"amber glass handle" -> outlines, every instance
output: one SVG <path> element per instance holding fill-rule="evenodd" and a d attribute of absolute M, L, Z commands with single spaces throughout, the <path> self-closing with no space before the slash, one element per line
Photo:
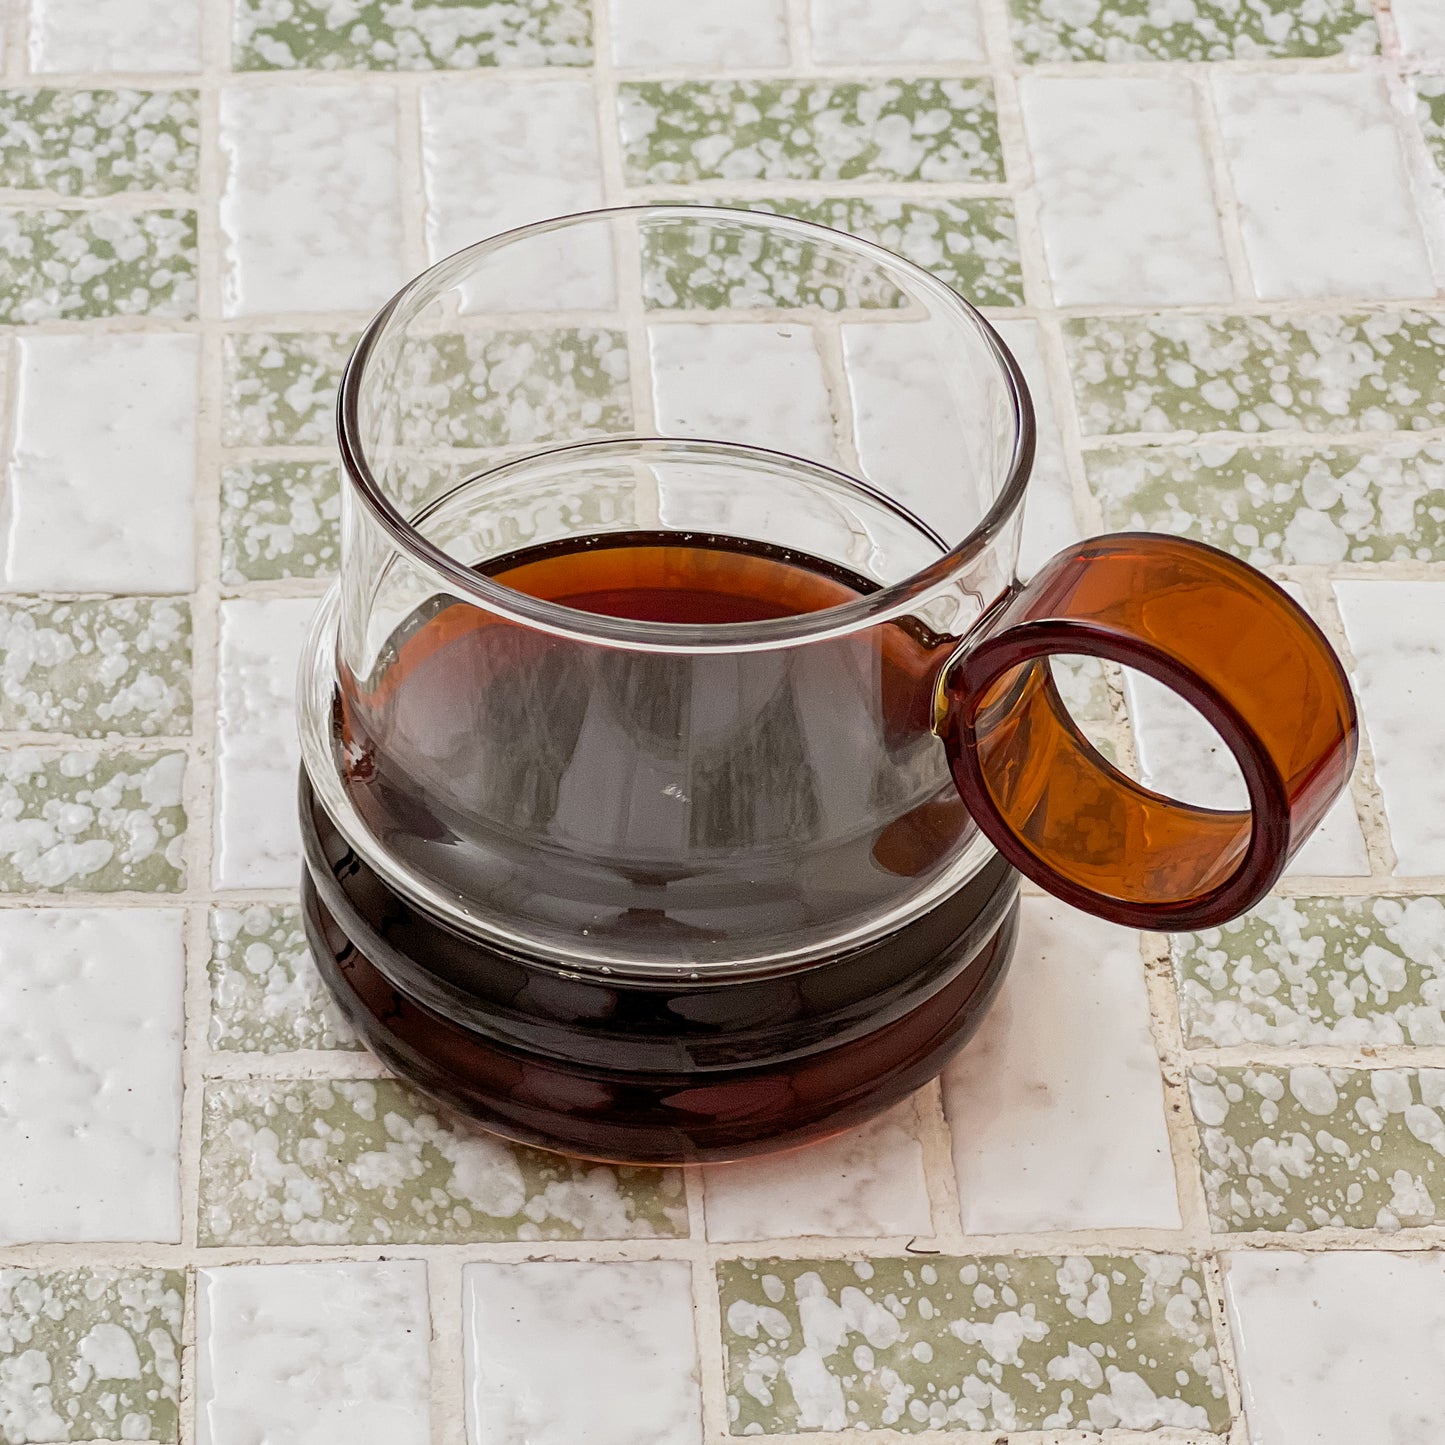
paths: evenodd
<path fill-rule="evenodd" d="M 1064 901 L 1127 926 L 1166 930 L 1205 928 L 1233 918 L 1262 899 L 1348 782 L 1357 751 L 1357 715 L 1343 667 L 1320 631 L 1282 589 L 1231 555 L 1178 537 L 1125 533 L 1093 539 L 1059 553 L 980 624 L 942 678 L 939 726 L 959 791 L 980 828 L 1015 867 Z M 1251 805 L 1247 811 L 1213 810 L 1168 799 L 1141 786 L 1110 765 L 1079 732 L 1055 687 L 1047 660 L 1050 654 L 1086 655 L 1117 662 L 1153 676 L 1183 696 L 1213 725 L 1240 765 Z"/>

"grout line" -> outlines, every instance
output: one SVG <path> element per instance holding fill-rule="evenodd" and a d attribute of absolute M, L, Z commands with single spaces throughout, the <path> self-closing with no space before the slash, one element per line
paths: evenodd
<path fill-rule="evenodd" d="M 429 1355 L 429 1395 L 431 1415 L 430 1445 L 466 1445 L 465 1406 L 465 1352 L 462 1278 L 460 1265 L 452 1261 L 432 1258 L 426 1261 L 429 1311 L 431 1332 Z"/>
<path fill-rule="evenodd" d="M 1193 71 L 1195 106 L 1212 187 L 1213 200 L 1220 227 L 1222 244 L 1236 302 L 1248 303 L 1254 300 L 1253 279 L 1244 242 L 1239 205 L 1229 168 L 1227 151 L 1208 70 L 1200 66 Z"/>
<path fill-rule="evenodd" d="M 789 72 L 801 73 L 811 66 L 815 66 L 812 53 L 812 39 L 808 8 L 809 0 L 785 0 L 785 16 L 790 56 Z"/>
<path fill-rule="evenodd" d="M 393 88 L 397 113 L 397 138 L 399 162 L 400 198 L 403 254 L 408 275 L 418 275 L 430 265 L 427 237 L 428 207 L 426 196 L 422 117 L 422 85 L 414 73 L 397 78 Z"/>

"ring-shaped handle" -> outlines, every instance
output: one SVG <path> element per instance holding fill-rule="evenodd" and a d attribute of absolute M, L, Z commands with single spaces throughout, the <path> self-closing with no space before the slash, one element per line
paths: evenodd
<path fill-rule="evenodd" d="M 1016 868 L 1064 901 L 1123 925 L 1168 931 L 1210 927 L 1237 916 L 1263 897 L 1348 783 L 1358 747 L 1357 713 L 1343 667 L 1315 624 L 1280 587 L 1228 554 L 1192 541 L 1146 533 L 1122 533 L 1088 540 L 1058 554 L 984 620 L 949 664 L 940 684 L 944 704 L 939 726 L 959 792 L 981 830 Z M 1186 699 L 1212 724 L 1239 764 L 1248 792 L 1249 810 L 1214 810 L 1169 799 L 1140 785 L 1107 762 L 1078 730 L 1054 684 L 1047 658 L 1057 654 L 1094 656 L 1150 674 Z"/>

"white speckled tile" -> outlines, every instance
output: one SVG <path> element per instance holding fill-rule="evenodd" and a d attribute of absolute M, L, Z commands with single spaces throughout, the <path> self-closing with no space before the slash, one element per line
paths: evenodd
<path fill-rule="evenodd" d="M 273 1441 L 291 1445 L 430 1445 L 427 1264 L 411 1260 L 367 1263 L 333 1261 L 261 1265 L 233 1265 L 197 1271 L 198 1400 L 197 1445 L 254 1445 Z"/>
<path fill-rule="evenodd" d="M 1034 172 L 1040 222 L 1055 301 L 1062 305 L 1113 303 L 1160 305 L 1229 301 L 1232 291 L 1193 89 L 1173 79 L 1029 77 L 1020 82 L 1020 97 Z"/>
<path fill-rule="evenodd" d="M 463 1270 L 469 1445 L 572 1445 L 583 1437 L 594 1445 L 699 1445 L 702 1428 L 691 1296 L 691 1268 L 685 1261 L 470 1264 Z"/>
<path fill-rule="evenodd" d="M 1434 296 L 1436 289 L 1385 88 L 1378 75 L 1214 75 L 1212 83 L 1255 293 L 1262 299 L 1348 295 L 1375 298 Z"/>
<path fill-rule="evenodd" d="M 1406 55 L 1430 61 L 1445 59 L 1445 12 L 1435 0 L 1392 0 L 1391 11 L 1403 50 Z"/>
<path fill-rule="evenodd" d="M 536 82 L 510 82 L 489 78 L 424 86 L 421 101 L 423 172 L 427 203 L 427 240 L 430 259 L 437 260 L 477 241 L 526 223 L 597 207 L 603 194 L 595 95 L 585 78 L 548 79 Z"/>
<path fill-rule="evenodd" d="M 620 67 L 696 66 L 715 71 L 752 66 L 785 66 L 789 60 L 786 0 L 690 0 L 685 24 L 677 24 L 672 0 L 606 0 L 610 8 L 613 61 Z"/>
<path fill-rule="evenodd" d="M 1229 1254 L 1225 1277 L 1231 1329 L 1234 1336 L 1251 1445 L 1435 1445 L 1445 1413 L 1445 1374 L 1440 1365 L 1445 1336 L 1445 1262 L 1438 1253 L 1343 1252 L 1305 1255 L 1272 1251 Z"/>
<path fill-rule="evenodd" d="M 870 63 L 885 55 L 892 60 L 930 63 L 983 61 L 986 57 L 979 0 L 894 0 L 885 7 L 868 0 L 809 0 L 813 59 L 824 64 Z"/>
<path fill-rule="evenodd" d="M 1151 1039 L 1139 935 L 1092 918 L 1059 903 L 1030 897 L 1024 899 L 1019 944 L 1009 976 L 974 1038 L 943 1074 L 943 1089 L 965 1232 L 980 1234 L 1099 1228 L 1178 1228 L 1180 1218 L 1155 1046 Z"/>
<path fill-rule="evenodd" d="M 5 538 L 4 582 L 15 590 L 187 592 L 195 580 L 193 498 L 196 479 L 196 422 L 199 347 L 194 336 L 149 334 L 97 337 L 78 335 L 26 336 L 18 342 L 16 422 L 1 522 Z"/>
<path fill-rule="evenodd" d="M 876 1120 L 789 1155 L 786 1170 L 767 1158 L 704 1168 L 708 1239 L 726 1242 L 813 1236 L 848 1237 L 931 1235 L 932 1225 L 916 1101 L 907 1101 Z"/>
<path fill-rule="evenodd" d="M 219 212 L 224 241 L 224 307 L 227 315 L 376 309 L 408 276 L 403 258 L 396 102 L 388 91 L 355 86 L 314 89 L 301 84 L 228 90 L 222 93 L 220 142 L 226 162 L 226 181 Z"/>
<path fill-rule="evenodd" d="M 289 888 L 297 885 L 300 863 L 295 797 L 299 751 L 293 717 L 294 688 L 300 650 L 315 604 L 307 599 L 231 600 L 221 604 L 221 686 L 218 702 L 218 728 L 214 882 L 218 888 L 262 887 Z"/>
<path fill-rule="evenodd" d="M 659 435 L 747 442 L 826 462 L 836 460 L 837 450 L 829 391 L 816 338 L 808 326 L 742 322 L 731 324 L 673 324 L 648 327 L 647 334 Z"/>
<path fill-rule="evenodd" d="M 203 0 L 32 0 L 29 15 L 29 56 L 32 69 L 39 73 L 89 72 L 103 74 L 113 72 L 168 73 L 199 71 L 201 59 L 201 21 Z"/>
<path fill-rule="evenodd" d="M 1445 874 L 1445 737 L 1438 728 L 1421 722 L 1445 717 L 1445 665 L 1442 661 L 1442 639 L 1445 635 L 1445 585 L 1439 582 L 1339 581 L 1334 587 L 1355 659 L 1354 675 L 1364 724 L 1375 753 L 1375 765 L 1397 861 L 1396 873 L 1402 876 Z"/>
<path fill-rule="evenodd" d="M 44 1241 L 152 1241 L 178 1243 L 181 1235 L 179 1138 L 181 1091 L 183 915 L 177 908 L 176 909 L 0 911 L 0 1170 L 0 1245 Z M 0 1428 L 7 1428 L 7 1415 L 0 1409 Z"/>

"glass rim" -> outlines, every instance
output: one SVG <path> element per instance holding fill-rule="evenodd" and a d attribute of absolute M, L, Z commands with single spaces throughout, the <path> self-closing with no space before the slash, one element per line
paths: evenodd
<path fill-rule="evenodd" d="M 667 202 L 596 208 L 536 222 L 485 238 L 433 264 L 399 289 L 369 322 L 348 359 L 337 394 L 336 425 L 343 470 L 352 491 L 403 553 L 446 581 L 449 591 L 515 623 L 575 640 L 660 651 L 769 648 L 847 634 L 895 617 L 984 552 L 1022 506 L 1035 452 L 1035 418 L 1029 391 L 1017 362 L 992 325 L 965 297 L 926 269 L 874 243 L 811 221 L 766 212 L 697 204 Z M 529 237 L 627 215 L 699 220 L 725 218 L 782 234 L 821 235 L 840 250 L 851 251 L 882 270 L 898 273 L 984 340 L 997 364 L 1012 406 L 1013 445 L 1004 482 L 975 526 L 943 555 L 899 581 L 834 607 L 775 619 L 702 625 L 629 619 L 588 612 L 516 591 L 465 564 L 423 536 L 386 496 L 370 466 L 361 437 L 359 410 L 361 386 L 372 353 L 402 304 L 441 280 L 459 279 L 472 263 Z M 587 447 L 627 441 L 765 450 L 722 439 L 646 437 L 624 433 L 577 442 L 561 442 L 484 466 L 468 481 Z M 826 470 L 868 491 L 866 480 L 778 450 L 771 455 L 809 471 Z"/>

